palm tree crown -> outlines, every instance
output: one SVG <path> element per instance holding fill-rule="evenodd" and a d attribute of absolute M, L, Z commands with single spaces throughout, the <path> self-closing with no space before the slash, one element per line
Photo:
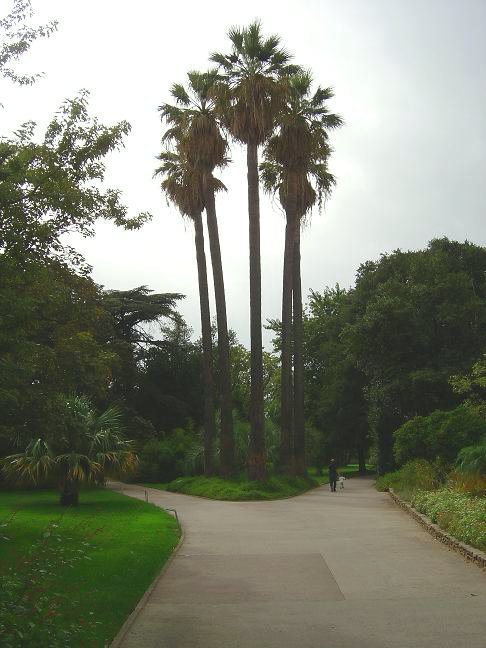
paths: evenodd
<path fill-rule="evenodd" d="M 188 163 L 203 173 L 212 173 L 215 168 L 224 166 L 227 162 L 227 143 L 221 132 L 215 113 L 214 87 L 222 79 L 216 70 L 210 70 L 204 73 L 192 71 L 188 73 L 188 85 L 174 84 L 171 89 L 171 94 L 177 105 L 163 104 L 159 107 L 162 117 L 170 125 L 163 138 L 164 142 L 177 142 L 179 150 L 185 155 Z"/>
<path fill-rule="evenodd" d="M 162 163 L 156 170 L 154 175 L 162 175 L 161 187 L 166 195 L 168 200 L 176 206 L 182 215 L 192 220 L 196 215 L 200 214 L 204 209 L 204 195 L 201 174 L 188 162 L 187 158 L 181 150 L 176 151 L 178 152 L 166 150 L 157 157 Z"/>
<path fill-rule="evenodd" d="M 232 46 L 231 54 L 214 53 L 210 59 L 220 66 L 224 83 L 218 86 L 218 106 L 226 127 L 237 140 L 245 144 L 262 144 L 273 130 L 275 118 L 279 111 L 285 86 L 279 82 L 282 78 L 297 71 L 298 67 L 290 64 L 291 56 L 286 50 L 280 47 L 280 38 L 275 35 L 265 38 L 261 35 L 261 23 L 257 21 L 245 28 L 232 28 L 228 33 Z"/>
<path fill-rule="evenodd" d="M 260 167 L 263 184 L 266 191 L 270 193 L 278 191 L 281 204 L 286 209 L 290 200 L 296 200 L 295 208 L 301 219 L 317 202 L 320 207 L 335 183 L 334 177 L 328 170 L 328 160 L 332 152 L 329 142 L 328 131 L 338 127 L 344 122 L 340 116 L 330 113 L 326 103 L 333 95 L 332 88 L 319 88 L 311 94 L 312 78 L 309 72 L 299 72 L 288 79 L 289 92 L 278 120 L 278 131 L 269 139 L 264 152 L 264 162 Z"/>

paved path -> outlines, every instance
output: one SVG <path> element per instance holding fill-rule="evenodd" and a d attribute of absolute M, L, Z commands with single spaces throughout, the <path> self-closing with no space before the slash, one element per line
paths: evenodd
<path fill-rule="evenodd" d="M 149 500 L 159 505 L 176 507 L 185 529 L 185 540 L 180 550 L 156 586 L 147 603 L 125 637 L 121 647 L 126 648 L 486 648 L 486 574 L 433 539 L 418 524 L 392 502 L 388 495 L 375 492 L 370 479 L 348 479 L 345 490 L 332 493 L 325 486 L 293 499 L 270 502 L 219 502 L 149 489 Z M 115 487 L 129 496 L 144 498 L 143 488 L 121 484 Z"/>

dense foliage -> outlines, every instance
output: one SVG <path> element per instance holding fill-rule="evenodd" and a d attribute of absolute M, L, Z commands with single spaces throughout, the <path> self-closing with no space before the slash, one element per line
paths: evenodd
<path fill-rule="evenodd" d="M 426 249 L 414 252 L 397 251 L 381 257 L 379 261 L 365 263 L 359 268 L 355 287 L 345 292 L 339 288 L 311 294 L 306 326 L 308 411 L 314 424 L 322 430 L 323 441 L 337 435 L 331 446 L 333 452 L 339 451 L 339 441 L 356 452 L 358 442 L 365 448 L 371 440 L 374 458 L 381 473 L 395 466 L 393 453 L 394 431 L 415 416 L 427 416 L 436 410 L 453 410 L 462 400 L 458 387 L 453 388 L 450 376 L 466 374 L 486 347 L 486 249 L 472 244 L 439 239 L 431 242 Z M 476 395 L 479 369 L 478 365 L 469 380 L 457 378 L 463 391 L 470 383 L 472 392 Z M 460 447 L 456 445 L 447 456 L 453 461 Z"/>
<path fill-rule="evenodd" d="M 401 465 L 415 458 L 424 458 L 429 460 L 440 459 L 449 464 L 453 463 L 461 450 L 467 446 L 471 446 L 479 442 L 483 436 L 486 436 L 486 421 L 473 409 L 461 406 L 453 410 L 447 411 L 436 411 L 426 417 L 415 417 L 396 430 L 394 434 L 394 456 L 398 464 Z"/>
<path fill-rule="evenodd" d="M 97 401 L 105 398 L 117 363 L 116 355 L 109 346 L 110 324 L 108 313 L 101 307 L 99 290 L 90 279 L 76 274 L 57 262 L 48 263 L 30 262 L 21 267 L 11 259 L 0 255 L 0 410 L 2 414 L 0 421 L 0 446 L 3 453 L 28 437 L 54 435 L 63 429 L 63 404 L 67 395 L 78 391 Z"/>
<path fill-rule="evenodd" d="M 66 101 L 49 124 L 41 142 L 36 139 L 36 124 L 31 122 L 21 125 L 13 138 L 0 140 L 0 206 L 2 213 L 0 224 L 0 251 L 6 259 L 11 259 L 22 268 L 26 260 L 45 261 L 56 258 L 71 264 L 82 264 L 82 258 L 60 239 L 66 233 L 78 232 L 85 236 L 92 235 L 94 222 L 99 218 L 109 219 L 129 229 L 138 228 L 148 217 L 147 213 L 131 219 L 127 215 L 127 208 L 121 203 L 119 190 L 104 188 L 102 182 L 105 175 L 104 158 L 112 151 L 119 149 L 131 127 L 126 121 L 107 128 L 90 116 L 88 110 L 88 93 L 84 90 L 76 98 Z"/>
<path fill-rule="evenodd" d="M 304 328 L 306 395 L 308 454 L 312 465 L 321 466 L 335 456 L 340 464 L 347 464 L 353 456 L 359 460 L 361 474 L 365 471 L 365 463 L 370 441 L 368 432 L 367 409 L 364 389 L 366 382 L 364 374 L 357 366 L 343 341 L 343 333 L 353 317 L 352 306 L 352 292 L 337 287 L 333 289 L 326 288 L 322 293 L 311 292 Z"/>

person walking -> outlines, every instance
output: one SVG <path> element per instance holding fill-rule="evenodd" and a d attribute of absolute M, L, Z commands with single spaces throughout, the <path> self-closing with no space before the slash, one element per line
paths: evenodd
<path fill-rule="evenodd" d="M 329 466 L 329 481 L 331 489 L 332 492 L 336 492 L 337 479 L 338 477 L 336 464 L 335 459 L 331 459 Z"/>

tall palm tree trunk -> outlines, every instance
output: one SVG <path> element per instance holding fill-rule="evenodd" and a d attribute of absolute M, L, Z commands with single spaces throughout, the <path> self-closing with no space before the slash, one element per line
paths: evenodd
<path fill-rule="evenodd" d="M 261 310 L 261 280 L 260 235 L 259 189 L 258 166 L 258 148 L 256 143 L 247 143 L 248 201 L 249 216 L 250 280 L 250 322 L 251 344 L 251 366 L 250 441 L 248 460 L 248 466 L 249 478 L 253 480 L 264 480 L 266 476 L 266 468 L 264 434 L 263 374 L 262 333 Z"/>
<path fill-rule="evenodd" d="M 214 190 L 207 178 L 205 187 L 206 201 L 206 210 L 214 284 L 218 331 L 218 342 L 220 385 L 221 415 L 220 450 L 220 464 L 222 477 L 230 477 L 234 471 L 234 443 L 231 384 L 230 355 L 224 281 L 217 219 L 216 214 Z"/>
<path fill-rule="evenodd" d="M 292 359 L 293 334 L 292 325 L 292 307 L 294 259 L 295 223 L 295 205 L 287 205 L 283 275 L 282 300 L 281 358 L 281 408 L 280 425 L 281 429 L 280 450 L 280 471 L 285 474 L 291 474 L 293 470 L 293 445 L 294 423 Z"/>
<path fill-rule="evenodd" d="M 204 238 L 201 212 L 194 215 L 193 219 L 195 231 L 195 240 L 198 275 L 201 321 L 203 353 L 204 410 L 204 469 L 205 475 L 211 475 L 213 471 L 213 448 L 215 432 L 214 396 L 212 366 L 212 345 L 208 285 L 206 259 L 204 247 Z"/>
<path fill-rule="evenodd" d="M 294 470 L 297 475 L 306 475 L 304 414 L 304 376 L 303 353 L 303 322 L 301 276 L 300 261 L 300 218 L 295 227 L 293 278 L 293 322 L 294 344 Z"/>

